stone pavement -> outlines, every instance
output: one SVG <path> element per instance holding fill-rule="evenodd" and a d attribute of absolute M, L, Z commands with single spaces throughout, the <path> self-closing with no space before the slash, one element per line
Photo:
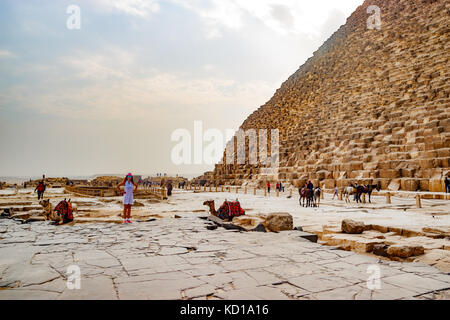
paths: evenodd
<path fill-rule="evenodd" d="M 270 233 L 228 231 L 222 228 L 210 231 L 205 228 L 210 223 L 192 215 L 181 215 L 181 219 L 162 219 L 150 222 L 136 222 L 131 225 L 107 224 L 86 224 L 56 227 L 43 222 L 24 224 L 10 220 L 0 220 L 0 299 L 259 299 L 400 299 L 448 297 L 450 285 L 450 275 L 424 264 L 381 261 L 375 258 L 312 243 L 298 237 L 297 231 Z M 368 268 L 371 264 L 380 267 L 381 289 L 371 291 L 367 288 Z M 67 286 L 68 268 L 71 264 L 79 266 L 81 273 L 81 288 L 70 290 Z"/>

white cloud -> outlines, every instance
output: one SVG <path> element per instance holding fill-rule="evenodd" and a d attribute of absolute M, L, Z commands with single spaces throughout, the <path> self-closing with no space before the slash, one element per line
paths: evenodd
<path fill-rule="evenodd" d="M 160 6 L 158 0 L 100 0 L 99 4 L 115 10 L 123 12 L 127 14 L 143 17 L 149 16 L 151 13 L 155 13 L 160 10 Z"/>
<path fill-rule="evenodd" d="M 290 34 L 308 34 L 312 36 L 320 35 L 322 24 L 332 13 L 338 11 L 347 17 L 358 5 L 362 4 L 363 0 L 347 0 L 343 1 L 327 0 L 304 1 L 294 0 L 213 0 L 208 1 L 200 0 L 193 0 L 189 1 L 181 0 L 169 0 L 179 5 L 191 10 L 204 19 L 205 24 L 207 31 L 207 36 L 211 37 L 211 31 L 215 35 L 219 34 L 219 30 L 215 29 L 219 26 L 231 29 L 240 29 L 245 23 L 245 19 L 250 17 L 258 20 L 272 30 L 283 35 Z"/>
<path fill-rule="evenodd" d="M 7 50 L 0 49 L 0 58 L 11 58 L 16 56 L 11 52 Z"/>
<path fill-rule="evenodd" d="M 108 48 L 108 55 L 79 52 L 70 57 L 63 58 L 55 63 L 62 74 L 45 78 L 31 90 L 27 85 L 16 86 L 3 91 L 2 98 L 3 102 L 14 105 L 21 109 L 31 108 L 36 112 L 69 118 L 88 119 L 127 119 L 140 121 L 157 118 L 164 119 L 159 125 L 167 125 L 168 119 L 177 119 L 181 122 L 190 114 L 197 114 L 208 119 L 214 119 L 219 114 L 233 110 L 243 116 L 237 117 L 239 121 L 254 109 L 255 105 L 261 105 L 270 98 L 278 84 L 262 81 L 250 82 L 211 76 L 198 77 L 172 73 L 152 69 L 135 76 L 142 67 L 133 56 L 119 49 Z M 39 73 L 46 74 L 56 66 L 40 66 Z M 79 81 L 80 85 L 66 87 L 64 83 L 66 80 L 72 83 Z M 206 65 L 205 70 L 212 70 L 214 66 Z M 62 84 L 63 90 L 59 89 Z"/>

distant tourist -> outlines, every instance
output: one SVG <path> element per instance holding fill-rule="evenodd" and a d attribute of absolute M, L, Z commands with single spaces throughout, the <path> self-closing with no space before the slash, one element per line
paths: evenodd
<path fill-rule="evenodd" d="M 308 189 L 313 190 L 314 188 L 314 186 L 312 182 L 310 181 L 312 180 L 309 180 L 307 186 Z"/>
<path fill-rule="evenodd" d="M 134 181 L 133 175 L 129 172 L 128 174 L 118 186 L 117 184 L 117 190 L 121 191 L 120 187 L 124 186 L 124 190 L 123 192 L 124 196 L 123 200 L 124 208 L 124 219 L 123 224 L 129 223 L 133 223 L 131 221 L 131 208 L 134 202 L 133 197 L 133 192 L 137 191 L 138 186 Z"/>
<path fill-rule="evenodd" d="M 334 192 L 332 200 L 334 200 L 335 196 L 339 199 L 338 191 L 338 187 L 336 185 L 334 188 Z"/>
<path fill-rule="evenodd" d="M 280 187 L 279 185 L 280 189 L 280 192 L 284 192 L 284 186 L 280 181 Z"/>
<path fill-rule="evenodd" d="M 44 181 L 40 181 L 36 187 L 34 191 L 35 193 L 37 190 L 38 200 L 39 200 L 43 199 L 45 190 L 46 190 L 46 185 L 45 187 Z"/>
<path fill-rule="evenodd" d="M 448 193 L 450 192 L 450 180 L 448 176 L 445 178 L 445 192 Z"/>
<path fill-rule="evenodd" d="M 172 187 L 172 183 L 170 180 L 167 185 L 167 195 L 170 196 L 172 195 L 173 185 Z"/>
<path fill-rule="evenodd" d="M 267 182 L 267 188 L 269 195 L 270 193 L 270 189 L 271 187 L 270 182 Z"/>
<path fill-rule="evenodd" d="M 276 190 L 279 191 L 280 191 L 280 185 L 277 181 L 276 186 Z"/>

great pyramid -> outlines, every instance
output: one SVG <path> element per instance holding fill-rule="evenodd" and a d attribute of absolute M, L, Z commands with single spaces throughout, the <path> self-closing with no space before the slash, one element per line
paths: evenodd
<path fill-rule="evenodd" d="M 209 185 L 238 185 L 247 184 L 262 185 L 267 181 L 280 181 L 296 186 L 303 185 L 308 178 L 328 188 L 347 186 L 350 182 L 381 184 L 382 189 L 436 191 L 444 191 L 442 178 L 450 172 L 450 106 L 449 102 L 450 76 L 449 54 L 450 50 L 449 32 L 450 2 L 446 0 L 370 0 L 361 5 L 333 35 L 288 79 L 268 102 L 250 115 L 241 126 L 242 130 L 255 129 L 280 129 L 279 168 L 273 175 L 263 175 L 261 165 L 217 164 L 213 172 L 207 172 L 199 179 L 205 179 Z M 369 17 L 368 6 L 377 5 L 381 10 L 381 29 L 369 29 L 366 24 Z"/>

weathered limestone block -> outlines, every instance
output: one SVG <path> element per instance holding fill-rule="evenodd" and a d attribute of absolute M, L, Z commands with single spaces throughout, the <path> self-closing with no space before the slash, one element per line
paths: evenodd
<path fill-rule="evenodd" d="M 387 251 L 389 247 L 388 245 L 382 244 L 375 244 L 373 248 L 373 254 L 381 256 L 388 257 L 388 255 Z"/>
<path fill-rule="evenodd" d="M 264 224 L 266 228 L 267 229 L 271 231 L 280 231 L 293 230 L 293 220 L 292 216 L 288 213 L 281 212 L 279 213 L 271 213 L 267 215 L 266 220 Z"/>
<path fill-rule="evenodd" d="M 247 230 L 251 230 L 258 226 L 260 224 L 265 222 L 264 218 L 255 216 L 243 215 L 245 216 L 234 217 L 232 221 L 233 224 L 237 225 L 246 229 Z"/>
<path fill-rule="evenodd" d="M 397 245 L 392 245 L 387 249 L 387 253 L 389 257 L 394 257 L 407 258 L 413 256 L 418 256 L 424 254 L 424 248 L 421 246 L 417 246 Z"/>
<path fill-rule="evenodd" d="M 364 223 L 362 222 L 349 219 L 346 219 L 342 221 L 341 228 L 342 232 L 350 234 L 360 234 L 364 231 L 365 227 Z"/>

